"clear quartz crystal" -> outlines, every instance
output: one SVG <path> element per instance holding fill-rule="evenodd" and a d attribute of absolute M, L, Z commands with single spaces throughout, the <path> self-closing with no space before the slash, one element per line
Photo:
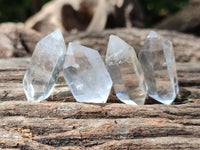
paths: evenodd
<path fill-rule="evenodd" d="M 98 52 L 98 51 L 76 44 L 73 43 L 69 43 L 68 48 L 67 55 L 64 66 L 63 74 L 66 81 L 75 98 L 78 102 L 99 103 L 104 103 L 106 102 L 110 92 L 112 85 L 112 81 L 110 76 L 108 72 L 107 71 L 102 59 Z"/>
<path fill-rule="evenodd" d="M 106 62 L 108 69 L 109 72 L 113 81 L 114 88 L 117 96 L 121 101 L 127 104 L 134 104 L 132 105 L 140 104 L 144 104 L 146 96 L 147 91 L 143 73 L 140 62 L 138 61 L 137 57 L 133 48 L 124 41 L 118 37 L 113 35 L 111 35 L 109 40 L 106 57 Z"/>
<path fill-rule="evenodd" d="M 147 37 L 146 41 L 145 41 L 144 45 L 139 54 L 139 59 L 142 65 L 144 72 L 146 81 L 148 86 L 148 90 L 149 96 L 162 103 L 168 105 L 172 103 L 176 97 L 177 93 L 179 92 L 177 76 L 176 69 L 174 53 L 172 43 L 168 40 L 165 39 L 152 30 Z"/>
<path fill-rule="evenodd" d="M 28 100 L 43 100 L 49 97 L 50 94 L 57 80 L 60 71 L 64 62 L 66 55 L 66 48 L 64 39 L 60 30 L 57 30 L 48 35 L 38 42 L 33 53 L 30 63 L 26 71 L 23 81 L 23 83 L 25 94 Z"/>

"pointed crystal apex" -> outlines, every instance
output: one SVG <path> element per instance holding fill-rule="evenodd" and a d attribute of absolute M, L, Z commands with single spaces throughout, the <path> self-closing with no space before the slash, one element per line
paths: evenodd
<path fill-rule="evenodd" d="M 59 39 L 63 39 L 63 37 L 60 29 L 58 29 L 53 32 L 48 35 L 50 36 L 54 36 L 54 38 Z M 48 36 L 47 35 L 47 37 L 48 37 Z"/>
<path fill-rule="evenodd" d="M 176 70 L 175 60 L 173 48 L 172 43 L 168 40 L 165 39 L 159 35 L 155 32 L 151 32 L 148 36 L 142 48 L 139 53 L 139 59 L 142 65 L 144 71 L 145 77 L 146 82 L 148 86 L 148 90 L 149 96 L 162 103 L 168 105 L 172 103 L 176 97 L 176 96 L 178 92 L 178 82 Z"/>
<path fill-rule="evenodd" d="M 61 48 L 63 49 L 59 49 L 66 53 L 66 48 L 65 41 L 62 34 L 60 29 L 58 29 L 48 35 L 42 39 L 37 43 L 36 47 L 41 44 L 46 46 L 47 47 L 51 49 L 58 49 L 55 47 L 65 47 L 65 49 Z M 44 43 L 48 43 L 49 44 L 44 44 Z M 56 51 L 59 52 L 59 50 Z"/>
<path fill-rule="evenodd" d="M 65 62 L 63 73 L 65 79 L 72 92 L 73 95 L 78 102 L 99 103 L 105 103 L 107 100 L 108 96 L 109 96 L 112 85 L 112 81 L 108 72 L 107 71 L 102 59 L 98 52 L 98 51 L 89 48 L 73 43 L 69 43 L 67 55 Z"/>
<path fill-rule="evenodd" d="M 111 35 L 110 34 L 109 39 L 112 43 L 112 41 L 116 41 L 125 42 L 117 36 L 115 35 Z"/>
<path fill-rule="evenodd" d="M 109 43 L 113 46 L 111 47 L 115 47 L 113 48 L 116 49 L 118 45 L 119 47 L 120 45 L 123 46 L 123 45 L 128 48 L 127 50 L 131 50 L 130 49 L 132 50 L 133 49 L 134 50 L 132 46 L 131 46 L 123 40 L 117 36 L 115 35 L 110 35 L 109 39 Z"/>
<path fill-rule="evenodd" d="M 110 35 L 109 38 L 110 39 L 114 39 L 118 38 L 118 37 L 114 35 Z"/>
<path fill-rule="evenodd" d="M 160 38 L 160 34 L 159 36 L 155 31 L 150 31 L 150 32 L 147 37 L 148 38 Z"/>
<path fill-rule="evenodd" d="M 144 104 L 144 103 L 146 96 L 147 90 L 145 85 L 143 72 L 134 50 L 131 46 L 117 36 L 111 35 L 109 41 L 106 56 L 106 62 L 108 69 L 109 72 L 113 81 L 113 85 L 117 96 L 121 101 L 127 104 L 134 104 L 132 105 L 140 104 Z"/>
<path fill-rule="evenodd" d="M 47 43 L 49 39 L 53 38 L 55 40 L 61 40 L 59 39 L 63 40 L 63 37 L 61 32 L 60 29 L 58 29 L 49 34 L 45 37 L 39 41 L 39 43 L 47 41 Z"/>
<path fill-rule="evenodd" d="M 36 46 L 34 51 L 29 65 L 24 76 L 23 83 L 25 94 L 28 100 L 42 100 L 46 99 L 50 95 L 57 80 L 60 71 L 64 62 L 66 55 L 66 48 L 64 39 L 60 30 L 56 30 L 39 41 Z"/>

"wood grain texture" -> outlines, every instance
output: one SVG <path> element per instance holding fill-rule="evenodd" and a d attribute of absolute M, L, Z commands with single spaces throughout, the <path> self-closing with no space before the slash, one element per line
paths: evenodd
<path fill-rule="evenodd" d="M 181 91 L 174 103 L 175 105 L 168 106 L 159 104 L 153 105 L 133 106 L 120 103 L 112 90 L 107 104 L 87 104 L 75 102 L 73 97 L 69 89 L 65 83 L 61 73 L 57 83 L 52 94 L 46 101 L 38 102 L 34 102 L 26 101 L 22 85 L 22 79 L 30 58 L 13 58 L 9 59 L 1 59 L 0 62 L 0 132 L 0 148 L 29 149 L 118 149 L 199 149 L 200 147 L 200 69 L 198 63 L 177 63 L 178 77 Z M 149 103 L 155 103 L 152 99 L 148 98 Z"/>
<path fill-rule="evenodd" d="M 30 59 L 28 58 L 12 58 L 8 59 L 0 59 L 0 97 L 1 101 L 10 101 L 14 100 L 15 101 L 26 100 L 23 89 L 22 80 L 25 73 L 25 71 Z M 179 83 L 180 87 L 180 94 L 178 98 L 177 96 L 176 103 L 183 103 L 189 99 L 191 100 L 200 98 L 200 70 L 199 63 L 177 63 L 177 67 Z M 58 79 L 57 83 L 55 86 L 54 90 L 51 95 L 47 100 L 50 101 L 58 101 L 71 102 L 75 102 L 75 101 L 63 77 L 61 72 Z M 120 102 L 116 97 L 114 91 L 112 90 L 108 100 L 108 102 Z M 151 100 L 152 99 L 148 98 L 147 102 Z"/>
<path fill-rule="evenodd" d="M 105 55 L 106 53 L 108 40 L 111 33 L 118 36 L 134 47 L 134 48 L 137 54 L 138 53 L 144 43 L 145 40 L 147 36 L 152 29 L 146 29 L 131 28 L 127 28 L 125 29 L 115 29 L 107 30 L 92 32 L 80 32 L 76 34 L 67 34 L 65 35 L 65 39 L 66 43 L 71 42 L 69 41 L 74 42 L 90 47 L 99 51 L 101 55 Z M 158 33 L 171 41 L 172 41 L 174 49 L 176 60 L 176 62 L 199 62 L 200 60 L 200 38 L 192 35 L 186 34 L 181 33 L 173 31 L 161 30 L 153 29 L 154 30 Z"/>
<path fill-rule="evenodd" d="M 94 104 L 76 103 L 63 77 L 61 72 L 53 92 L 47 100 L 40 102 L 34 102 L 26 101 L 25 95 L 23 89 L 22 80 L 30 58 L 18 58 L 0 59 L 0 148 L 11 149 L 63 149 L 61 150 L 72 149 L 78 150 L 87 149 L 180 149 L 200 149 L 200 69 L 199 65 L 200 55 L 200 39 L 190 35 L 181 34 L 176 32 L 158 31 L 161 34 L 173 41 L 176 55 L 178 76 L 180 88 L 180 92 L 172 106 L 168 106 L 160 104 L 147 96 L 146 104 L 152 105 L 135 106 L 127 105 L 122 103 L 117 99 L 113 90 L 111 91 L 107 104 Z M 133 46 L 137 51 L 140 49 L 149 30 L 137 29 L 133 29 L 123 29 L 109 30 L 100 32 L 71 34 L 65 36 L 66 43 L 70 41 L 76 42 L 96 49 L 103 55 L 105 55 L 107 41 L 110 33 L 118 35 Z"/>

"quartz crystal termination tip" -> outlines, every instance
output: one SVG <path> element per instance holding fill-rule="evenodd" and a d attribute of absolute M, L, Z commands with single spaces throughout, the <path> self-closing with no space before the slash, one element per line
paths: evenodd
<path fill-rule="evenodd" d="M 61 32 L 59 29 L 55 31 L 48 35 L 38 42 L 32 55 L 32 57 L 29 65 L 24 76 L 23 83 L 25 94 L 28 100 L 43 100 L 49 97 L 57 80 L 60 71 L 64 62 L 66 55 L 66 46 Z"/>
<path fill-rule="evenodd" d="M 142 65 L 144 71 L 145 77 L 145 79 L 147 83 L 149 96 L 162 103 L 168 105 L 172 103 L 176 97 L 177 93 L 179 92 L 177 76 L 175 60 L 173 48 L 172 43 L 168 40 L 165 39 L 154 31 L 151 31 L 147 37 L 147 38 L 139 54 L 139 59 Z"/>
<path fill-rule="evenodd" d="M 112 85 L 112 81 L 110 76 L 108 72 L 107 71 L 102 59 L 98 52 L 98 51 L 73 43 L 69 43 L 68 48 L 67 55 L 64 66 L 63 74 L 66 81 L 73 95 L 78 102 L 97 103 L 104 103 L 106 102 L 110 92 Z"/>
<path fill-rule="evenodd" d="M 113 82 L 114 89 L 118 98 L 123 102 L 127 104 L 131 104 L 136 105 L 138 104 L 143 105 L 145 101 L 147 90 L 146 85 L 144 80 L 144 76 L 141 65 L 137 58 L 136 54 L 133 47 L 132 47 L 124 41 L 118 37 L 114 35 L 110 35 L 106 56 L 106 63 Z"/>

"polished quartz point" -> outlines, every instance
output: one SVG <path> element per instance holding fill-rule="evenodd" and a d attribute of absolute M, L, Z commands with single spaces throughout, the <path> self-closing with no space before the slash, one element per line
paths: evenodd
<path fill-rule="evenodd" d="M 162 103 L 168 105 L 172 103 L 176 97 L 177 94 L 179 90 L 176 69 L 174 54 L 172 43 L 168 40 L 165 39 L 152 30 L 147 37 L 146 41 L 145 41 L 144 45 L 139 54 L 139 59 L 142 65 L 144 72 L 146 81 L 148 86 L 148 90 L 149 96 Z"/>
<path fill-rule="evenodd" d="M 66 48 L 64 39 L 60 30 L 57 30 L 48 35 L 38 42 L 33 53 L 30 63 L 26 71 L 23 81 L 23 83 L 25 94 L 28 100 L 43 100 L 47 98 L 50 94 L 57 80 L 60 71 L 64 62 L 66 55 Z"/>
<path fill-rule="evenodd" d="M 66 81 L 73 95 L 78 102 L 99 103 L 104 103 L 106 102 L 110 92 L 112 85 L 112 81 L 110 76 L 108 72 L 107 71 L 102 59 L 98 52 L 98 51 L 73 43 L 69 43 L 68 48 L 67 55 L 64 66 L 63 74 Z"/>
<path fill-rule="evenodd" d="M 137 57 L 133 48 L 124 41 L 118 37 L 113 35 L 111 35 L 109 39 L 109 40 L 106 57 L 106 62 L 108 69 L 109 72 L 113 81 L 114 88 L 117 96 L 121 101 L 127 104 L 134 104 L 132 105 L 140 104 L 140 105 L 144 104 L 146 96 L 147 91 L 143 73 L 140 62 L 138 61 Z"/>

